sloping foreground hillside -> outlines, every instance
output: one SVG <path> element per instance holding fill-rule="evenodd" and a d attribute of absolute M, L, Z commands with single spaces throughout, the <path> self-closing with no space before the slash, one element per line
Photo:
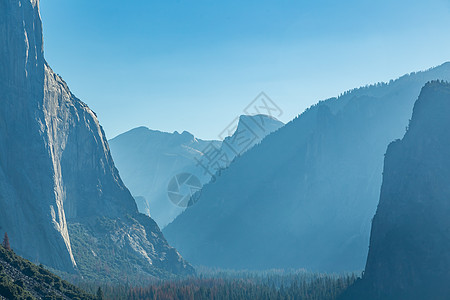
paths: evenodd
<path fill-rule="evenodd" d="M 37 266 L 15 254 L 15 253 L 0 246 L 0 299 L 70 299 L 91 300 L 96 298 L 86 293 L 48 271 L 41 266 Z"/>

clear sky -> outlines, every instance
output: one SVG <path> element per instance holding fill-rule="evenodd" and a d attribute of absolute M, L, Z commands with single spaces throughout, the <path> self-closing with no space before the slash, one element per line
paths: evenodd
<path fill-rule="evenodd" d="M 285 111 L 280 120 L 287 122 L 319 100 L 335 96 L 346 90 L 363 85 L 396 78 L 406 73 L 426 69 L 450 60 L 450 0 L 417 1 L 413 0 L 290 1 L 284 0 L 271 1 L 155 0 L 100 1 L 84 0 L 41 0 L 41 14 L 43 20 L 46 58 L 54 70 L 64 78 L 75 95 L 89 105 L 97 114 L 109 138 L 135 127 L 143 125 L 153 129 L 172 132 L 186 130 L 201 138 L 213 139 L 263 90 Z"/>

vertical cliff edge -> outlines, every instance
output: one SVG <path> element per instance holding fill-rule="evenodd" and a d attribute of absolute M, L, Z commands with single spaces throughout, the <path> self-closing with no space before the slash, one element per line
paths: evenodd
<path fill-rule="evenodd" d="M 138 213 L 134 200 L 122 181 L 114 165 L 105 136 L 94 112 L 72 94 L 64 81 L 52 71 L 45 61 L 43 51 L 42 26 L 39 11 L 39 0 L 2 0 L 0 4 L 0 233 L 7 231 L 16 252 L 35 262 L 39 262 L 63 271 L 78 272 L 86 276 L 115 276 L 123 272 L 144 273 L 158 276 L 190 273 L 194 271 L 181 257 L 176 250 L 169 246 L 155 222 L 148 217 Z"/>
<path fill-rule="evenodd" d="M 434 80 L 424 87 L 415 105 L 409 128 L 403 139 L 393 142 L 387 149 L 380 201 L 373 221 L 370 242 L 370 248 L 364 276 L 347 294 L 344 299 L 422 300 L 427 299 L 448 299 L 450 292 L 449 282 L 450 278 L 450 117 L 450 84 Z"/>

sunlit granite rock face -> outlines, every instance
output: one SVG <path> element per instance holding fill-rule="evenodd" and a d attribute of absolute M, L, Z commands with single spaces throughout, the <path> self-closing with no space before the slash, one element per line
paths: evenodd
<path fill-rule="evenodd" d="M 188 273 L 193 270 L 165 240 L 156 224 L 149 218 L 139 214 L 133 198 L 122 182 L 114 165 L 105 136 L 94 112 L 72 94 L 64 81 L 52 71 L 45 61 L 43 53 L 42 28 L 39 12 L 39 2 L 31 0 L 1 0 L 0 5 L 0 226 L 0 232 L 7 231 L 16 252 L 34 261 L 43 263 L 58 269 L 71 272 L 82 270 L 89 272 L 89 262 L 103 256 L 92 250 L 102 251 L 95 242 L 81 247 L 78 242 L 74 250 L 71 240 L 85 240 L 95 236 L 94 241 L 101 240 L 107 248 L 135 253 L 133 269 L 153 274 L 174 273 Z M 107 227 L 98 232 L 94 225 L 101 220 L 115 223 L 114 229 Z M 124 232 L 122 241 L 118 244 L 117 232 Z M 77 236 L 81 227 L 86 234 L 81 238 Z M 72 233 L 69 228 L 78 228 Z M 110 261 L 101 261 L 107 266 Z"/>

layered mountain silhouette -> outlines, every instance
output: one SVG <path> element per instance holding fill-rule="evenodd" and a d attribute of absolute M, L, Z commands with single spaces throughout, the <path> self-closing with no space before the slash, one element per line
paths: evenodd
<path fill-rule="evenodd" d="M 449 299 L 450 289 L 448 283 L 450 279 L 450 191 L 450 84 L 433 80 L 423 88 L 415 105 L 413 115 L 407 132 L 403 138 L 390 144 L 386 154 L 380 201 L 373 221 L 370 242 L 370 249 L 363 278 L 352 288 L 343 299 L 415 300 L 434 299 L 432 300 Z"/>
<path fill-rule="evenodd" d="M 222 140 L 202 140 L 195 137 L 190 133 L 185 131 L 181 133 L 169 133 L 152 130 L 145 127 L 135 128 L 112 139 L 109 142 L 114 160 L 126 185 L 135 197 L 140 212 L 151 215 L 161 228 L 164 227 L 185 210 L 187 203 L 183 203 L 183 193 L 180 194 L 180 199 L 176 198 L 174 192 L 172 199 L 168 193 L 169 184 L 178 175 L 185 176 L 194 175 L 193 179 L 198 179 L 200 186 L 209 182 L 218 169 L 227 167 L 235 157 L 242 154 L 258 143 L 267 135 L 285 125 L 272 117 L 264 115 L 247 116 L 243 115 L 238 120 L 234 129 L 231 125 L 231 135 Z M 206 157 L 220 157 L 219 165 L 208 164 Z M 199 186 L 194 184 L 195 189 Z"/>
<path fill-rule="evenodd" d="M 390 142 L 403 136 L 413 108 L 414 101 L 425 83 L 434 79 L 450 79 L 450 62 L 423 72 L 413 73 L 392 81 L 352 90 L 338 97 L 319 102 L 279 130 L 265 138 L 262 142 L 234 161 L 214 182 L 204 186 L 197 204 L 189 208 L 163 230 L 166 237 L 192 264 L 239 269 L 296 268 L 332 272 L 362 270 L 365 265 L 368 250 L 371 220 L 375 213 L 380 193 L 384 153 Z"/>
<path fill-rule="evenodd" d="M 169 246 L 155 222 L 147 216 L 139 214 L 133 198 L 121 180 L 113 162 L 105 136 L 94 112 L 72 94 L 64 81 L 54 73 L 44 59 L 43 51 L 42 28 L 39 10 L 39 0 L 2 0 L 0 4 L 0 212 L 0 232 L 8 232 L 13 247 L 17 253 L 31 260 L 68 272 L 80 272 L 86 276 L 111 276 L 125 273 L 161 275 L 191 273 L 192 269 L 181 257 L 175 249 Z"/>

